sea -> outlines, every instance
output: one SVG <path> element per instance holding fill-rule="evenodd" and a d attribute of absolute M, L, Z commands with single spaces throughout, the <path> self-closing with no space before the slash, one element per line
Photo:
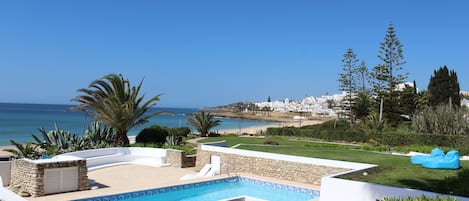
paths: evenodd
<path fill-rule="evenodd" d="M 40 137 L 39 128 L 43 128 L 47 131 L 55 129 L 56 124 L 59 129 L 69 131 L 78 135 L 82 135 L 93 120 L 93 117 L 81 112 L 69 110 L 74 105 L 44 104 L 3 103 L 0 103 L 0 146 L 11 145 L 11 140 L 22 143 L 33 141 L 32 134 Z M 150 119 L 148 123 L 134 128 L 128 132 L 128 136 L 135 136 L 143 129 L 152 125 L 159 125 L 172 128 L 181 127 L 188 127 L 195 131 L 187 122 L 187 118 L 191 118 L 192 113 L 201 111 L 196 108 L 162 108 L 152 108 L 152 111 L 160 111 L 172 113 L 174 115 L 164 114 L 158 115 Z M 256 126 L 272 125 L 272 122 L 259 121 L 240 119 L 215 117 L 222 121 L 221 125 L 215 127 L 211 130 L 216 132 L 220 130 L 233 129 L 237 129 Z"/>

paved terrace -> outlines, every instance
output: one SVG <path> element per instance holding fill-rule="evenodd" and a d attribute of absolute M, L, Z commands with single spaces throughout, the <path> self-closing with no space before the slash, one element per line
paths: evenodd
<path fill-rule="evenodd" d="M 98 189 L 57 194 L 31 198 L 25 198 L 31 201 L 69 200 L 116 194 L 141 190 L 150 189 L 168 186 L 204 181 L 228 177 L 225 175 L 220 175 L 212 177 L 181 181 L 180 178 L 184 175 L 197 172 L 195 168 L 156 167 L 145 166 L 141 165 L 120 165 L 96 170 L 88 172 L 89 179 L 95 180 L 96 184 L 105 186 Z M 269 181 L 315 189 L 319 189 L 320 187 L 276 179 L 272 178 L 268 178 L 245 174 L 240 174 L 240 176 L 245 176 L 253 178 L 264 179 Z"/>

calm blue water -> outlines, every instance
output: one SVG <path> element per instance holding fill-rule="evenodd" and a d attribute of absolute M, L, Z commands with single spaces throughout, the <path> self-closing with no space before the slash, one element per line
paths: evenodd
<path fill-rule="evenodd" d="M 47 130 L 53 130 L 55 121 L 61 130 L 68 130 L 73 133 L 82 134 L 92 120 L 92 117 L 88 116 L 81 112 L 71 111 L 66 110 L 72 106 L 70 105 L 34 104 L 0 103 L 0 146 L 5 145 L 10 145 L 10 140 L 14 140 L 22 143 L 33 140 L 32 133 L 39 135 L 38 128 L 44 128 Z M 160 115 L 153 118 L 146 124 L 133 129 L 127 134 L 132 135 L 136 135 L 144 128 L 154 124 L 170 127 L 190 126 L 187 123 L 187 119 L 191 117 L 191 113 L 200 111 L 194 108 L 155 108 L 159 111 L 165 111 L 174 113 L 176 115 Z M 268 122 L 244 120 L 236 119 L 222 118 L 222 124 L 212 130 L 233 129 L 270 124 Z"/>
<path fill-rule="evenodd" d="M 170 187 L 162 192 L 158 192 L 158 189 L 146 191 L 123 194 L 119 195 L 100 197 L 83 199 L 79 201 L 87 201 L 106 200 L 105 197 L 110 198 L 107 200 L 138 201 L 163 200 L 166 201 L 216 201 L 241 196 L 247 196 L 272 201 L 307 201 L 319 197 L 318 191 L 314 191 L 309 189 L 304 191 L 295 191 L 295 187 L 265 182 L 269 185 L 263 185 L 237 180 L 235 181 L 228 181 L 203 185 L 191 184 L 179 187 Z M 283 188 L 279 188 L 278 186 L 283 186 Z"/>

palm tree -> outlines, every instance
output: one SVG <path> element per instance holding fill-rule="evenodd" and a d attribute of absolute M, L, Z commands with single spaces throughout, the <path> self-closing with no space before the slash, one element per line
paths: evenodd
<path fill-rule="evenodd" d="M 364 120 L 370 114 L 372 107 L 372 98 L 370 94 L 368 93 L 359 92 L 355 98 L 354 100 L 355 104 L 352 107 L 353 113 L 357 119 Z"/>
<path fill-rule="evenodd" d="M 188 119 L 188 123 L 195 127 L 196 128 L 199 133 L 200 131 L 201 136 L 207 136 L 208 132 L 209 134 L 210 129 L 216 126 L 221 124 L 221 120 L 214 120 L 214 117 L 210 112 L 206 113 L 203 111 L 199 112 L 201 113 L 195 113 L 194 112 L 193 117 Z"/>
<path fill-rule="evenodd" d="M 126 133 L 133 127 L 146 123 L 151 118 L 162 113 L 157 111 L 158 112 L 147 113 L 159 100 L 160 94 L 155 96 L 144 102 L 144 95 L 138 96 L 143 82 L 143 79 L 138 86 L 131 86 L 129 80 L 125 78 L 120 74 L 110 74 L 104 76 L 100 79 L 91 82 L 88 88 L 79 89 L 78 92 L 84 93 L 71 100 L 81 103 L 72 109 L 85 112 L 93 116 L 95 121 L 104 123 L 112 128 L 116 133 L 116 137 L 114 141 L 114 145 L 119 146 L 127 146 L 130 144 Z"/>
<path fill-rule="evenodd" d="M 5 149 L 3 150 L 13 154 L 15 158 L 24 158 L 35 159 L 39 158 L 42 154 L 39 150 L 38 152 L 38 146 L 35 145 L 31 142 L 26 143 L 28 144 L 23 145 L 19 143 L 12 140 L 11 139 L 11 144 L 15 146 L 15 148 L 11 148 Z"/>

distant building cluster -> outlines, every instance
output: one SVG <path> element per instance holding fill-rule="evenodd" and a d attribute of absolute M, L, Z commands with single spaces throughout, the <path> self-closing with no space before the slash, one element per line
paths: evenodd
<path fill-rule="evenodd" d="M 341 94 L 325 95 L 318 97 L 312 97 L 314 96 L 307 97 L 302 100 L 291 100 L 287 98 L 283 100 L 280 100 L 268 102 L 260 102 L 254 103 L 257 107 L 262 108 L 268 108 L 272 111 L 277 112 L 301 112 L 317 114 L 323 116 L 335 116 L 339 113 L 344 112 L 340 106 L 345 103 L 341 102 L 346 98 L 347 92 L 343 92 Z M 462 98 L 461 105 L 464 105 L 469 108 L 469 99 L 465 99 L 469 96 L 469 92 L 461 91 L 461 94 L 466 98 Z M 407 86 L 413 87 L 413 83 L 406 83 L 399 86 L 397 90 L 401 90 Z"/>
<path fill-rule="evenodd" d="M 258 102 L 254 104 L 260 108 L 269 107 L 272 111 L 277 112 L 302 112 L 313 113 L 325 116 L 331 116 L 336 114 L 337 110 L 333 108 L 339 105 L 343 99 L 347 94 L 344 92 L 340 94 L 328 95 L 324 95 L 320 97 L 312 97 L 314 96 L 307 97 L 302 100 L 291 100 L 287 98 L 284 100 L 280 100 L 268 102 Z"/>

